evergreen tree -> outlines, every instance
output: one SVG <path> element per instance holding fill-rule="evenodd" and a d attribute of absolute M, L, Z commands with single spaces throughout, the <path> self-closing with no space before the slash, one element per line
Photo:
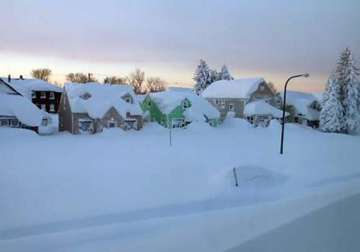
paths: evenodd
<path fill-rule="evenodd" d="M 325 91 L 322 103 L 322 109 L 320 115 L 320 127 L 322 131 L 329 132 L 342 132 L 344 129 L 344 108 L 340 98 L 341 98 L 341 89 L 334 78 L 330 77 L 327 84 L 326 91 Z"/>
<path fill-rule="evenodd" d="M 210 70 L 210 81 L 208 85 L 208 86 L 214 82 L 222 79 L 220 77 L 220 72 L 219 74 L 216 70 Z"/>
<path fill-rule="evenodd" d="M 225 65 L 223 65 L 219 74 L 219 80 L 233 80 L 233 78 L 229 72 L 227 66 Z"/>
<path fill-rule="evenodd" d="M 336 71 L 336 80 L 340 86 L 340 90 L 341 100 L 345 109 L 344 111 L 345 115 L 345 120 L 344 131 L 349 133 L 355 131 L 359 128 L 360 124 L 360 90 L 359 73 L 359 69 L 354 62 L 351 51 L 347 47 L 342 53 L 339 60 Z"/>
<path fill-rule="evenodd" d="M 206 88 L 206 87 L 212 83 L 212 79 L 213 77 L 211 71 L 208 66 L 206 62 L 204 60 L 200 60 L 200 64 L 198 65 L 196 70 L 194 74 L 193 80 L 195 81 L 194 90 L 197 95 L 200 95 Z"/>

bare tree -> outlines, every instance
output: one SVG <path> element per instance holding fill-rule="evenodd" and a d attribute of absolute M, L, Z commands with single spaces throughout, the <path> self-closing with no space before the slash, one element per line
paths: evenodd
<path fill-rule="evenodd" d="M 52 72 L 50 69 L 46 68 L 41 68 L 37 69 L 33 69 L 31 73 L 32 77 L 38 79 L 45 80 L 43 81 L 48 81 L 50 76 Z"/>
<path fill-rule="evenodd" d="M 97 82 L 97 79 L 93 77 L 93 76 L 90 72 L 89 74 L 79 73 L 68 73 L 70 74 L 66 75 L 66 80 L 72 82 L 79 83 L 96 82 Z"/>
<path fill-rule="evenodd" d="M 166 87 L 166 86 L 165 82 L 158 77 L 149 77 L 147 80 L 147 90 L 150 92 L 158 92 L 165 91 Z"/>
<path fill-rule="evenodd" d="M 138 69 L 137 69 L 132 73 L 130 75 L 129 80 L 130 84 L 133 86 L 135 94 L 144 94 L 146 91 L 145 82 L 145 74 L 142 70 Z"/>
<path fill-rule="evenodd" d="M 128 78 L 126 77 L 119 77 L 113 76 L 109 76 L 105 78 L 103 82 L 106 84 L 121 84 L 119 85 L 126 84 L 128 80 Z"/>

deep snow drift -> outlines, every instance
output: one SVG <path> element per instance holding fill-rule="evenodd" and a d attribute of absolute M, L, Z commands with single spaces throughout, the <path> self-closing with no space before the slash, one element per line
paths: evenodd
<path fill-rule="evenodd" d="M 243 120 L 230 119 L 218 128 L 211 128 L 206 123 L 191 124 L 188 129 L 172 129 L 172 147 L 169 146 L 169 131 L 155 124 L 149 124 L 141 131 L 108 130 L 101 134 L 88 136 L 75 136 L 65 133 L 52 136 L 39 136 L 30 131 L 15 129 L 0 129 L 0 211 L 2 218 L 0 228 L 0 251 L 55 251 L 137 251 L 141 248 L 151 251 L 221 251 L 238 245 L 244 241 L 331 202 L 360 191 L 358 184 L 360 178 L 359 163 L 360 137 L 334 134 L 326 134 L 298 125 L 286 124 L 285 155 L 279 156 L 280 125 L 274 121 L 268 128 L 254 128 Z M 233 171 L 236 166 L 240 186 L 235 188 Z"/>

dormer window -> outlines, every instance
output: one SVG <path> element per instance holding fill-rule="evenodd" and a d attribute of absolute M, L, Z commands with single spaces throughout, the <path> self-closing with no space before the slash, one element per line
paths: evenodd
<path fill-rule="evenodd" d="M 133 99 L 131 95 L 129 94 L 125 94 L 127 95 L 122 96 L 122 98 L 125 102 L 133 104 L 131 103 L 133 103 Z"/>
<path fill-rule="evenodd" d="M 91 98 L 91 94 L 87 92 L 83 94 L 79 97 L 85 100 L 89 100 L 87 99 Z"/>

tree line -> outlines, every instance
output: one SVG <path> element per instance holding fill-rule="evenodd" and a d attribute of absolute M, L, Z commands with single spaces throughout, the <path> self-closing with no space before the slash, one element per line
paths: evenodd
<path fill-rule="evenodd" d="M 127 76 L 122 77 L 116 76 L 107 76 L 101 81 L 105 84 L 120 85 L 125 85 L 129 84 L 133 86 L 135 94 L 144 94 L 148 92 L 158 92 L 166 90 L 166 83 L 159 77 L 153 77 L 151 76 L 146 78 L 145 72 L 140 69 L 136 69 Z M 84 83 L 99 82 L 92 73 L 83 73 L 80 72 L 76 73 L 70 73 L 66 75 L 66 80 L 70 82 L 83 84 Z M 33 78 L 40 79 L 48 82 L 52 74 L 51 69 L 45 68 L 40 68 L 32 70 L 31 75 Z"/>

